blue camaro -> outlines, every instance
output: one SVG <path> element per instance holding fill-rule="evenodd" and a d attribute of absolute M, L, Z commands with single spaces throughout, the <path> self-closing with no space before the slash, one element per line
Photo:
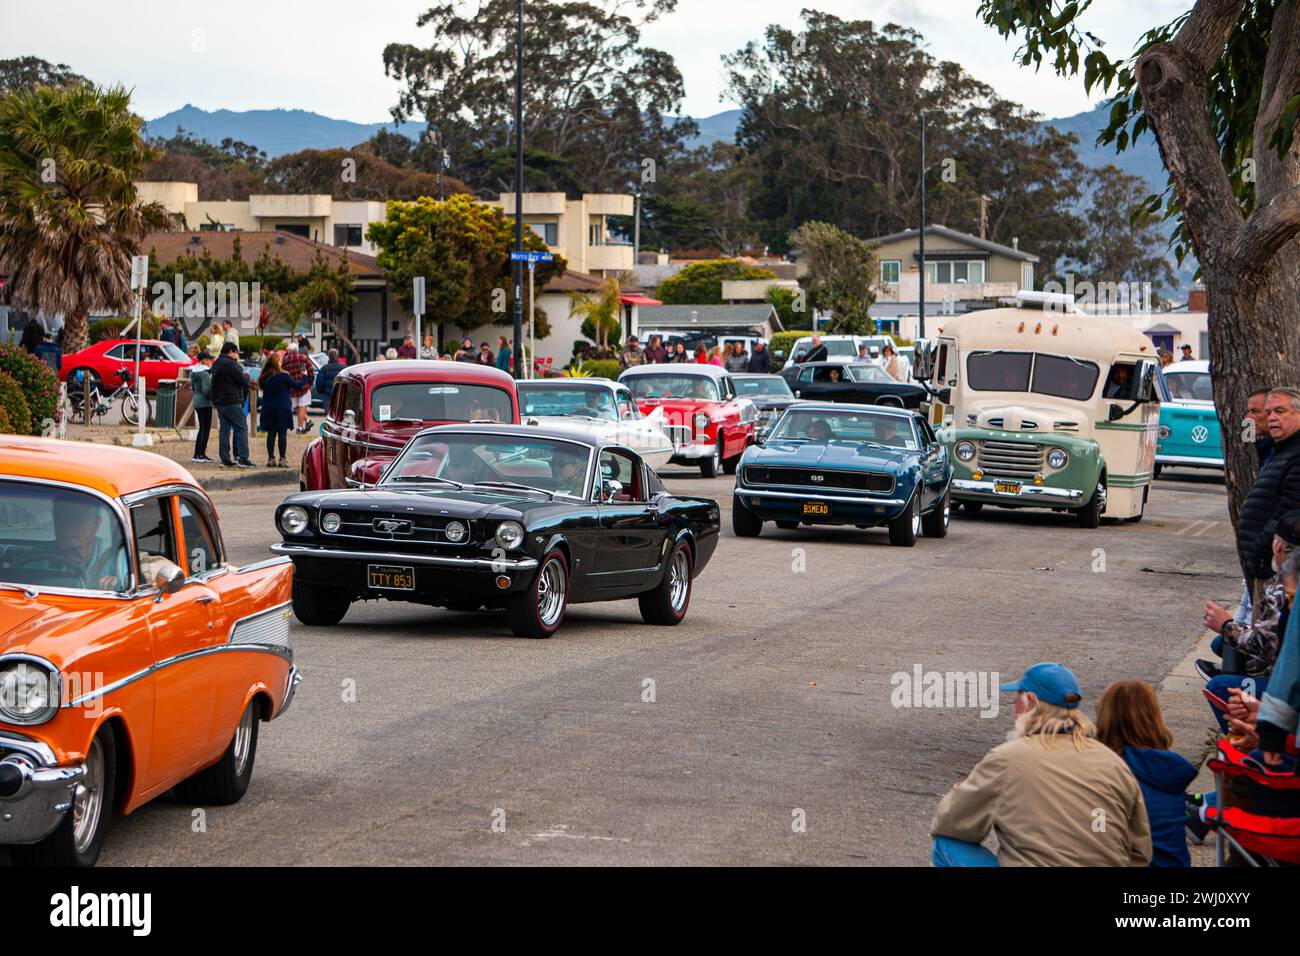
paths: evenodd
<path fill-rule="evenodd" d="M 942 539 L 948 530 L 953 465 L 925 419 L 912 411 L 867 405 L 804 403 L 788 408 L 760 443 L 746 450 L 739 465 L 733 504 L 733 529 L 738 537 L 759 536 L 764 521 L 774 521 L 779 528 L 792 529 L 802 524 L 852 525 L 861 528 L 888 525 L 891 545 L 911 546 L 920 535 Z"/>

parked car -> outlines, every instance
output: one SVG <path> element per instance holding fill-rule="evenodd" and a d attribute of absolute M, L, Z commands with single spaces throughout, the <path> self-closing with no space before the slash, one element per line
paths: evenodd
<path fill-rule="evenodd" d="M 922 411 L 927 402 L 928 392 L 923 386 L 909 382 L 898 382 L 876 365 L 849 361 L 825 361 L 786 366 L 781 373 L 797 397 L 808 400 L 884 405 Z"/>
<path fill-rule="evenodd" d="M 655 470 L 667 465 L 679 446 L 691 440 L 690 429 L 677 425 L 668 425 L 662 408 L 657 408 L 649 415 L 643 415 L 629 389 L 623 384 L 605 379 L 520 380 L 517 384 L 522 422 L 535 421 L 550 428 L 602 434 L 609 443 L 624 445 L 634 450 Z"/>
<path fill-rule="evenodd" d="M 59 377 L 61 381 L 79 383 L 88 375 L 92 385 L 105 394 L 113 392 L 123 380 L 118 373 L 124 369 L 134 375 L 136 339 L 106 339 L 63 357 Z M 144 379 L 146 391 L 156 391 L 159 381 L 178 379 L 182 370 L 194 364 L 195 360 L 172 343 L 156 340 L 141 340 L 140 376 Z"/>
<path fill-rule="evenodd" d="M 559 628 L 569 604 L 637 597 L 645 622 L 673 626 L 685 618 L 694 579 L 709 562 L 718 541 L 720 509 L 714 500 L 671 496 L 639 455 L 593 431 L 584 434 L 536 425 L 448 425 L 425 430 L 413 438 L 374 487 L 359 490 L 292 494 L 276 511 L 276 523 L 284 539 L 272 549 L 294 560 L 293 608 L 303 624 L 325 626 L 338 623 L 355 600 L 384 599 L 470 610 L 503 607 L 513 634 L 547 639 Z"/>
<path fill-rule="evenodd" d="M 788 407 L 799 402 L 785 379 L 777 374 L 763 374 L 737 373 L 732 375 L 732 379 L 740 396 L 753 402 L 757 415 L 756 429 L 759 436 L 763 435 Z"/>
<path fill-rule="evenodd" d="M 689 430 L 690 440 L 679 445 L 671 460 L 675 464 L 698 464 L 703 477 L 713 477 L 720 470 L 732 475 L 745 449 L 755 442 L 757 413 L 753 402 L 738 395 L 732 375 L 720 367 L 706 364 L 658 365 L 629 367 L 618 380 L 629 388 L 643 413 L 649 415 L 660 409 L 669 423 Z"/>
<path fill-rule="evenodd" d="M 833 334 L 820 336 L 821 343 L 827 350 L 827 360 L 842 359 L 848 361 L 856 359 L 859 346 L 865 344 L 869 349 L 875 348 L 877 356 L 884 344 L 893 343 L 892 337 L 885 335 L 859 335 Z M 811 349 L 812 337 L 810 335 L 796 339 L 788 354 L 789 364 L 799 364 Z"/>
<path fill-rule="evenodd" d="M 942 539 L 948 532 L 953 465 L 925 419 L 914 412 L 864 405 L 801 403 L 786 410 L 761 445 L 747 451 L 742 459 L 733 498 L 733 531 L 740 537 L 758 537 L 765 521 L 773 521 L 783 530 L 805 524 L 853 525 L 860 528 L 888 525 L 890 544 L 911 547 L 919 535 Z"/>
<path fill-rule="evenodd" d="M 1154 468 L 1154 473 L 1158 478 L 1164 466 L 1224 469 L 1224 455 L 1220 424 L 1214 403 L 1209 361 L 1189 360 L 1170 364 L 1158 377 L 1160 392 L 1160 416 Z"/>
<path fill-rule="evenodd" d="M 298 678 L 288 629 L 292 567 L 282 558 L 238 568 L 228 561 L 212 502 L 187 471 L 164 457 L 115 446 L 5 436 L 0 441 L 5 473 L 0 477 L 0 840 L 19 864 L 94 865 L 115 814 L 128 814 L 172 788 L 189 804 L 232 804 L 243 796 L 251 781 L 260 721 L 277 718 L 290 704 Z"/>
<path fill-rule="evenodd" d="M 305 448 L 300 469 L 301 490 L 335 489 L 377 482 L 382 468 L 392 460 L 415 434 L 432 425 L 473 421 L 482 422 L 519 423 L 519 408 L 514 379 L 508 374 L 489 366 L 428 360 L 406 360 L 395 362 L 370 362 L 345 367 L 336 378 L 320 436 Z"/>

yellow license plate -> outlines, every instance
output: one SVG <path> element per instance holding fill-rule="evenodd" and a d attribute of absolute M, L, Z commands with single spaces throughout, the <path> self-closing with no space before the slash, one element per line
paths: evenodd
<path fill-rule="evenodd" d="M 802 508 L 803 515 L 829 515 L 830 509 L 828 504 L 819 502 L 804 502 Z"/>
<path fill-rule="evenodd" d="M 1017 495 L 1021 493 L 1022 483 L 1015 481 L 996 481 L 994 489 L 996 493 L 1005 494 Z"/>
<path fill-rule="evenodd" d="M 392 566 L 384 565 L 368 565 L 368 587 L 377 589 L 414 590 L 414 572 L 413 567 Z"/>

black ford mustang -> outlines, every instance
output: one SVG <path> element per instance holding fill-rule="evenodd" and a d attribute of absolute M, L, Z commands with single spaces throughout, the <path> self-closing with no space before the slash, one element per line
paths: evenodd
<path fill-rule="evenodd" d="M 374 486 L 344 491 L 306 492 L 291 495 L 277 508 L 276 523 L 284 541 L 271 549 L 294 560 L 293 607 L 298 619 L 309 626 L 338 624 L 354 600 L 383 598 L 458 609 L 504 608 L 511 631 L 521 636 L 548 638 L 560 627 L 568 604 L 638 597 L 643 620 L 650 624 L 677 625 L 687 613 L 694 577 L 705 567 L 718 544 L 720 509 L 713 499 L 673 497 L 636 453 L 600 437 L 525 425 L 449 425 L 428 429 L 415 436 Z"/>
<path fill-rule="evenodd" d="M 897 382 L 884 370 L 872 364 L 846 361 L 828 361 L 788 365 L 780 372 L 796 396 L 804 400 L 885 405 L 920 411 L 928 400 L 928 393 L 922 385 L 908 382 Z"/>

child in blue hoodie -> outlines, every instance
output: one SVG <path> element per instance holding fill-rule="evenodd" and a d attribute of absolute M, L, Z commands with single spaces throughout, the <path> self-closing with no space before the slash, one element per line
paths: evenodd
<path fill-rule="evenodd" d="M 1187 867 L 1191 863 L 1186 838 L 1184 792 L 1197 774 L 1197 768 L 1185 758 L 1171 750 L 1172 736 L 1163 719 L 1157 696 L 1148 683 L 1138 681 L 1121 681 L 1108 686 L 1099 700 L 1097 712 L 1097 738 L 1120 755 L 1134 775 L 1141 789 L 1150 826 L 1153 848 L 1151 865 L 1158 867 Z"/>

